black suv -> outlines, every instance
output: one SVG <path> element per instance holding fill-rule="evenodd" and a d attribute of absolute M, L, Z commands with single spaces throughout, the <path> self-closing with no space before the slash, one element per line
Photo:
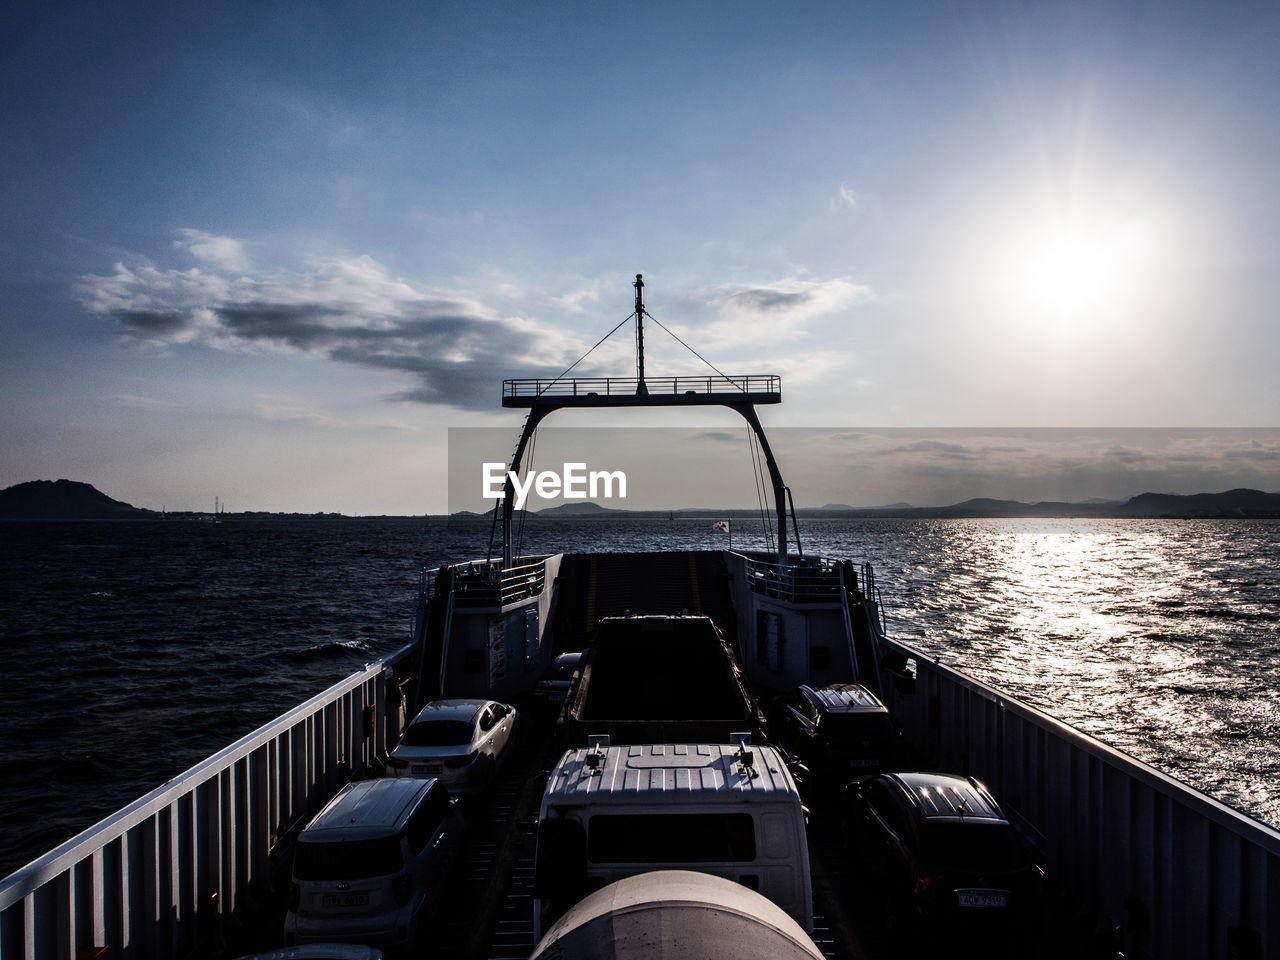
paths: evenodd
<path fill-rule="evenodd" d="M 894 766 L 901 753 L 901 734 L 884 703 L 862 684 L 843 683 L 819 687 L 800 685 L 785 696 L 774 712 L 775 735 L 788 752 L 802 760 L 816 776 L 830 776 L 842 784 L 851 776 Z"/>
<path fill-rule="evenodd" d="M 933 937 L 944 933 L 981 932 L 988 944 L 1016 948 L 1033 929 L 1039 910 L 1043 874 L 1031 849 L 984 785 L 974 778 L 942 773 L 887 773 L 858 779 L 844 787 L 843 796 L 851 859 L 870 885 L 884 897 L 886 912 L 897 935 Z"/>

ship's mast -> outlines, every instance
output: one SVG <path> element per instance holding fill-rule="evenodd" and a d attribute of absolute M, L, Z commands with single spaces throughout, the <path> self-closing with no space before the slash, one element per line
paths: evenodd
<path fill-rule="evenodd" d="M 648 394 L 645 380 L 643 331 L 643 318 L 645 310 L 643 300 L 643 276 L 637 273 L 634 285 L 636 291 L 635 300 L 636 333 L 637 351 L 637 372 L 638 382 L 636 391 L 638 395 Z"/>
<path fill-rule="evenodd" d="M 719 405 L 728 407 L 744 417 L 757 439 L 770 476 L 778 524 L 777 561 L 780 568 L 788 566 L 785 501 L 787 490 L 755 410 L 755 405 L 781 402 L 780 377 L 773 375 L 728 376 L 717 371 L 717 377 L 661 377 L 657 382 L 657 393 L 649 391 L 645 378 L 643 343 L 643 318 L 646 312 L 643 299 L 643 275 L 637 274 L 634 281 L 636 330 L 637 374 L 633 393 L 631 378 L 572 380 L 562 375 L 549 382 L 544 380 L 504 380 L 502 406 L 530 409 L 510 463 L 502 498 L 494 510 L 501 513 L 503 533 L 502 567 L 509 570 L 513 564 L 512 521 L 514 510 L 514 478 L 519 472 L 523 457 L 534 431 L 548 414 L 564 408 Z"/>

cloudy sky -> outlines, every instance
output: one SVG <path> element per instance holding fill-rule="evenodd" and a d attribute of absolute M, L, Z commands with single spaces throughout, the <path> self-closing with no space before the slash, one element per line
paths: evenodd
<path fill-rule="evenodd" d="M 980 495 L 1067 499 L 1280 484 L 1276 358 L 1280 353 L 1280 111 L 1280 8 L 1271 2 L 685 3 L 78 3 L 6 4 L 0 25 L 0 487 L 32 479 L 76 478 L 141 507 L 208 510 L 217 495 L 232 509 L 421 513 L 446 509 L 448 428 L 518 428 L 521 417 L 498 406 L 503 377 L 557 375 L 631 312 L 633 274 L 644 272 L 651 313 L 725 372 L 782 374 L 784 404 L 761 411 L 768 427 L 822 428 L 784 469 L 800 504 L 946 503 Z M 656 327 L 645 340 L 648 373 L 703 373 L 702 363 Z M 574 371 L 625 376 L 634 373 L 633 338 L 625 326 Z M 732 413 L 698 413 L 697 427 L 742 432 Z M 628 415 L 626 426 L 669 422 Z"/>

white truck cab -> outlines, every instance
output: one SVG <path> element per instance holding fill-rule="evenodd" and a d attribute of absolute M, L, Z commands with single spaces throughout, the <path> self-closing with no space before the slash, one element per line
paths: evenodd
<path fill-rule="evenodd" d="M 538 831 L 534 905 L 535 938 L 540 938 L 553 921 L 588 894 L 618 880 L 646 872 L 667 869 L 693 870 L 725 878 L 760 893 L 792 917 L 807 933 L 813 930 L 812 893 L 804 814 L 797 787 L 775 748 L 748 744 L 746 735 L 737 735 L 734 744 L 658 744 L 609 746 L 607 737 L 590 737 L 590 746 L 567 751 L 555 766 L 543 795 Z"/>

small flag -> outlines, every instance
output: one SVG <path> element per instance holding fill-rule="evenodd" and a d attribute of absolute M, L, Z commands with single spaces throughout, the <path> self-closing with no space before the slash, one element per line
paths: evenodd
<path fill-rule="evenodd" d="M 730 520 L 722 520 L 716 522 L 713 526 L 713 530 L 728 533 L 730 530 Z"/>

